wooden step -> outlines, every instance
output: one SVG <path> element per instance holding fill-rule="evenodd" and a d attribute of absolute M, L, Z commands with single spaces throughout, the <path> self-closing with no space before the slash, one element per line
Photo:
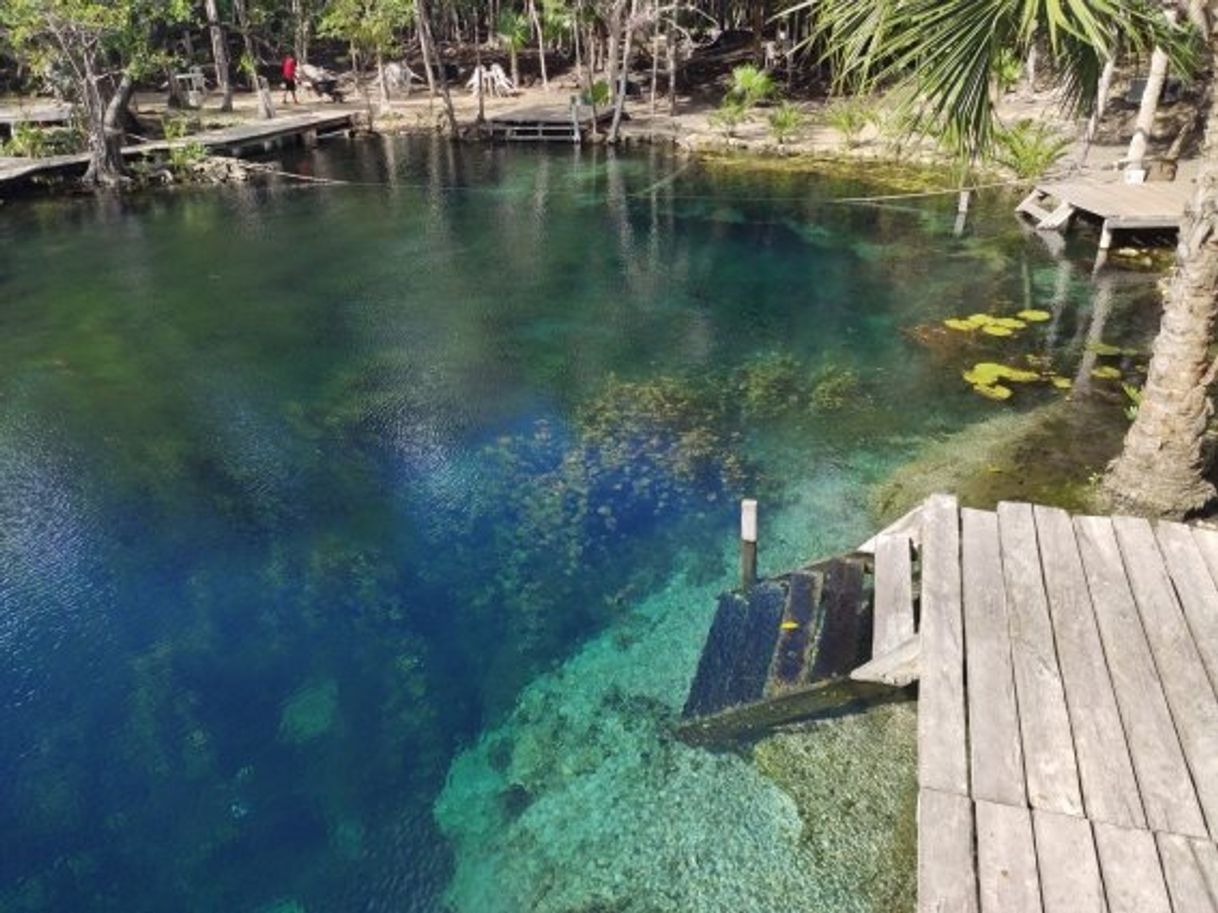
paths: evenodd
<path fill-rule="evenodd" d="M 765 688 L 765 696 L 770 697 L 800 686 L 806 678 L 805 672 L 810 644 L 814 643 L 818 619 L 816 610 L 820 602 L 825 577 L 817 572 L 800 571 L 792 574 L 789 579 L 787 599 Z"/>

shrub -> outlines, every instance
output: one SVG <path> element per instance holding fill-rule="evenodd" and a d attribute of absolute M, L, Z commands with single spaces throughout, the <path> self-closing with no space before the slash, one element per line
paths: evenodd
<path fill-rule="evenodd" d="M 825 109 L 823 116 L 825 123 L 842 135 L 848 148 L 854 148 L 859 144 L 862 131 L 877 119 L 877 112 L 875 106 L 865 99 L 849 98 L 834 102 Z"/>
<path fill-rule="evenodd" d="M 992 160 L 1007 167 L 1021 179 L 1032 179 L 1041 176 L 1061 158 L 1070 145 L 1070 141 L 1059 134 L 1048 124 L 1024 118 L 1011 127 L 1001 127 L 996 131 L 991 156 Z"/>
<path fill-rule="evenodd" d="M 737 126 L 747 119 L 747 108 L 741 103 L 729 97 L 725 98 L 718 109 L 710 115 L 709 122 L 714 126 L 722 130 L 726 138 L 731 139 Z"/>
<path fill-rule="evenodd" d="M 769 73 L 751 64 L 735 67 L 732 71 L 732 86 L 728 93 L 729 97 L 747 109 L 770 99 L 776 95 L 777 87 Z"/>
<path fill-rule="evenodd" d="M 1023 68 L 1021 60 L 1011 48 L 1003 48 L 998 53 L 993 70 L 993 77 L 995 85 L 999 94 L 1005 94 L 1011 91 L 1021 78 Z"/>
<path fill-rule="evenodd" d="M 771 133 L 780 145 L 793 138 L 801 132 L 806 122 L 806 117 L 798 108 L 788 102 L 783 102 L 780 106 L 771 112 L 768 118 Z"/>

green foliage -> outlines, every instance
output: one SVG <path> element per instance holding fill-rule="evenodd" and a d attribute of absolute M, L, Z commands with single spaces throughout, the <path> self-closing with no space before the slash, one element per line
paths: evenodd
<path fill-rule="evenodd" d="M 0 145 L 0 155 L 19 157 L 39 157 L 77 153 L 85 148 L 85 139 L 81 131 L 75 127 L 52 127 L 46 128 L 24 123 L 15 125 L 11 139 Z"/>
<path fill-rule="evenodd" d="M 1143 390 L 1135 385 L 1125 382 L 1121 384 L 1124 393 L 1129 402 L 1124 409 L 1124 414 L 1131 422 L 1136 418 L 1142 402 L 1143 396 Z"/>
<path fill-rule="evenodd" d="M 399 33 L 413 21 L 415 8 L 413 0 L 331 0 L 318 23 L 318 36 L 339 38 L 349 42 L 358 50 L 370 54 L 391 54 L 397 46 Z"/>
<path fill-rule="evenodd" d="M 748 111 L 744 104 L 730 97 L 724 98 L 717 110 L 711 113 L 708 119 L 711 125 L 721 130 L 727 139 L 733 137 L 735 129 L 747 119 Z"/>
<path fill-rule="evenodd" d="M 522 50 L 528 43 L 530 27 L 528 17 L 522 12 L 503 8 L 495 24 L 496 33 L 505 46 L 514 51 Z"/>
<path fill-rule="evenodd" d="M 777 87 L 769 73 L 751 63 L 733 68 L 732 73 L 732 85 L 727 94 L 729 98 L 748 109 L 768 100 L 776 95 Z"/>
<path fill-rule="evenodd" d="M 867 99 L 859 97 L 838 99 L 825 108 L 822 117 L 825 123 L 841 134 L 850 149 L 859 145 L 863 131 L 879 117 L 876 106 Z"/>
<path fill-rule="evenodd" d="M 768 119 L 771 133 L 779 144 L 783 144 L 798 135 L 804 127 L 807 119 L 805 115 L 795 106 L 788 102 L 784 102 L 769 114 Z"/>
<path fill-rule="evenodd" d="M 1022 62 L 1017 54 L 1010 48 L 1002 48 L 995 59 L 993 74 L 995 86 L 1000 94 L 1005 94 L 1011 91 L 1016 85 L 1021 77 L 1023 69 Z"/>
<path fill-rule="evenodd" d="M 1032 179 L 1044 174 L 1062 157 L 1071 144 L 1069 139 L 1062 136 L 1048 124 L 1024 118 L 1011 127 L 1001 127 L 996 131 L 992 160 L 1009 168 L 1020 178 Z"/>
<path fill-rule="evenodd" d="M 989 89 L 1004 52 L 1022 52 L 1038 34 L 1045 36 L 1070 106 L 1084 112 L 1092 104 L 1102 65 L 1119 44 L 1136 53 L 1157 45 L 1167 50 L 1177 71 L 1191 72 L 1199 58 L 1199 45 L 1189 25 L 1170 25 L 1157 4 L 1116 0 L 1024 0 L 997 4 L 988 0 L 877 0 L 863 4 L 853 0 L 800 0 L 786 12 L 807 11 L 813 24 L 809 45 L 823 48 L 822 59 L 832 67 L 838 88 L 850 92 L 870 92 L 885 86 L 899 87 L 922 132 L 949 138 L 953 152 L 967 160 L 987 153 L 994 139 L 993 97 Z"/>
<path fill-rule="evenodd" d="M 589 91 L 584 93 L 584 102 L 595 107 L 602 107 L 608 104 L 612 96 L 610 86 L 606 80 L 598 80 L 592 84 Z"/>

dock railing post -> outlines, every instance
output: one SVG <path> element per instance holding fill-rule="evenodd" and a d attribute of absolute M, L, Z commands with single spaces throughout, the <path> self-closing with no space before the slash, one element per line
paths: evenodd
<path fill-rule="evenodd" d="M 757 577 L 757 501 L 753 499 L 743 499 L 741 503 L 741 522 L 740 526 L 741 546 L 741 585 L 745 590 L 751 587 L 756 583 Z"/>

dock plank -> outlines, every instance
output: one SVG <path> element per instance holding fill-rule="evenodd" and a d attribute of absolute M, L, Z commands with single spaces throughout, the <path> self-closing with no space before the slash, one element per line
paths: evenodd
<path fill-rule="evenodd" d="M 1154 532 L 1146 519 L 1127 517 L 1114 517 L 1112 523 L 1135 601 L 1186 761 L 1191 772 L 1196 796 L 1211 827 L 1218 825 L 1218 702 L 1197 646 L 1182 609 Z"/>
<path fill-rule="evenodd" d="M 1214 913 L 1216 906 L 1192 840 L 1184 836 L 1160 833 L 1155 835 L 1165 880 L 1174 913 Z"/>
<path fill-rule="evenodd" d="M 1179 523 L 1161 521 L 1155 526 L 1156 537 L 1185 614 L 1194 641 L 1205 663 L 1211 685 L 1218 690 L 1218 587 L 1209 571 L 1198 539 L 1188 527 Z"/>
<path fill-rule="evenodd" d="M 978 913 L 978 893 L 973 844 L 973 803 L 965 796 L 923 788 L 919 793 L 918 810 L 918 913 Z"/>
<path fill-rule="evenodd" d="M 1073 525 L 1068 514 L 1062 509 L 1037 506 L 1033 510 L 1039 541 L 1046 589 L 1074 743 L 1085 810 L 1090 818 L 1128 827 L 1145 827 L 1146 821 L 1090 597 Z"/>
<path fill-rule="evenodd" d="M 1149 831 L 1125 829 L 1099 822 L 1093 824 L 1096 844 L 1110 913 L 1171 913 L 1170 903 L 1153 834 Z"/>
<path fill-rule="evenodd" d="M 1149 826 L 1154 829 L 1202 837 L 1207 833 L 1185 759 L 1131 589 L 1111 519 L 1104 517 L 1076 517 L 1074 522 L 1096 616 Z"/>
<path fill-rule="evenodd" d="M 961 585 L 959 517 L 956 498 L 935 494 L 927 500 L 923 509 L 921 654 L 918 724 L 919 762 L 919 784 L 924 787 L 962 796 L 968 796 L 969 783 L 964 686 L 964 642 Z"/>
<path fill-rule="evenodd" d="M 909 537 L 902 535 L 882 535 L 877 541 L 875 556 L 875 572 L 874 616 L 872 656 L 881 656 L 896 648 L 914 635 L 914 612 L 911 543 Z"/>
<path fill-rule="evenodd" d="M 1082 815 L 1083 805 L 1073 742 L 1046 595 L 1032 507 L 1028 504 L 1003 502 L 997 508 L 1003 579 L 1007 596 L 1008 618 L 1029 802 L 1032 807 L 1072 815 Z"/>
<path fill-rule="evenodd" d="M 1205 878 L 1208 889 L 1217 909 L 1218 909 L 1218 847 L 1214 843 L 1193 839 L 1191 843 L 1195 859 Z"/>
<path fill-rule="evenodd" d="M 1194 527 L 1191 531 L 1194 539 L 1201 553 L 1213 581 L 1218 585 L 1218 531 L 1198 527 Z"/>
<path fill-rule="evenodd" d="M 1044 913 L 1107 913 L 1104 891 L 1090 823 L 1083 818 L 1041 810 L 1033 810 L 1032 815 Z"/>
<path fill-rule="evenodd" d="M 1005 599 L 996 514 L 966 508 L 961 511 L 961 542 L 963 566 L 963 595 L 968 717 L 972 794 L 975 798 L 1019 806 L 1027 804 L 1021 744 Z"/>
<path fill-rule="evenodd" d="M 974 808 L 976 824 L 977 854 L 977 877 L 981 913 L 1038 913 L 1042 910 L 1041 893 L 1029 809 L 977 800 Z"/>

